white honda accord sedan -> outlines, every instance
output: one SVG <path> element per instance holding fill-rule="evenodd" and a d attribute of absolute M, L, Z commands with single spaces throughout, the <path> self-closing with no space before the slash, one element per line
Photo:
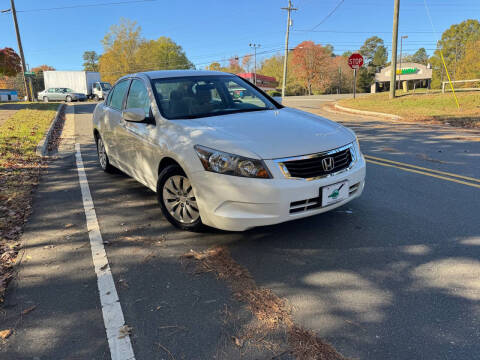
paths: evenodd
<path fill-rule="evenodd" d="M 208 71 L 176 70 L 136 73 L 119 79 L 104 102 L 97 105 L 93 117 L 94 136 L 101 168 L 109 173 L 115 166 L 156 192 L 164 216 L 174 225 L 182 229 L 195 231 L 206 225 L 225 230 L 240 231 L 259 226 L 275 224 L 318 214 L 341 206 L 362 194 L 365 177 L 365 163 L 354 132 L 334 122 L 312 114 L 282 106 L 255 86 L 235 75 Z"/>

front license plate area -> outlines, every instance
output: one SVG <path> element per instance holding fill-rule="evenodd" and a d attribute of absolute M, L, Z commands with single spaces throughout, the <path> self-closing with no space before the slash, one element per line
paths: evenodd
<path fill-rule="evenodd" d="M 343 181 L 338 183 L 326 186 L 321 188 L 322 200 L 322 207 L 328 206 L 335 203 L 339 202 L 348 198 L 349 194 L 349 190 L 348 181 Z"/>

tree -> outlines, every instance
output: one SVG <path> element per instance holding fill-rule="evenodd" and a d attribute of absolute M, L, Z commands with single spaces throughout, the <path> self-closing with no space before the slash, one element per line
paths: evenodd
<path fill-rule="evenodd" d="M 366 40 L 360 49 L 360 54 L 364 57 L 364 61 L 367 66 L 375 65 L 376 66 L 382 66 L 386 64 L 387 58 L 387 51 L 384 45 L 384 41 L 380 38 L 376 36 L 374 36 L 367 39 Z"/>
<path fill-rule="evenodd" d="M 98 64 L 99 59 L 99 55 L 94 51 L 85 51 L 83 55 L 83 59 L 84 61 L 83 66 L 85 71 L 92 71 L 97 72 L 99 67 Z"/>
<path fill-rule="evenodd" d="M 245 55 L 242 59 L 242 67 L 247 71 L 245 72 L 250 72 L 252 64 L 252 55 Z"/>
<path fill-rule="evenodd" d="M 353 92 L 353 73 L 352 69 L 348 66 L 348 56 L 337 56 L 332 59 L 333 63 L 331 75 L 331 85 L 328 91 L 330 93 L 348 93 Z"/>
<path fill-rule="evenodd" d="M 135 22 L 122 18 L 120 24 L 111 26 L 109 31 L 105 36 L 102 41 L 104 52 L 100 57 L 99 62 L 99 70 L 104 81 L 114 83 L 120 77 L 130 73 L 136 72 L 137 51 L 145 41 L 141 36 L 141 29 Z"/>
<path fill-rule="evenodd" d="M 373 82 L 377 68 L 381 67 L 386 65 L 388 57 L 387 50 L 382 39 L 376 36 L 372 36 L 366 40 L 360 49 L 360 53 L 364 58 L 364 66 L 358 70 L 358 80 L 357 84 L 360 89 L 366 92 L 370 91 L 370 87 Z"/>
<path fill-rule="evenodd" d="M 11 48 L 4 48 L 0 50 L 0 75 L 9 76 L 14 76 L 22 72 L 21 60 L 18 54 Z"/>
<path fill-rule="evenodd" d="M 221 71 L 232 73 L 236 74 L 245 72 L 245 71 L 239 64 L 239 57 L 236 55 L 229 59 L 229 63 L 228 67 L 221 68 Z"/>
<path fill-rule="evenodd" d="M 135 55 L 136 63 L 136 71 L 161 70 L 186 69 L 191 69 L 195 67 L 188 59 L 181 46 L 178 45 L 168 37 L 161 37 L 156 40 L 151 40 L 143 42 L 138 48 Z"/>
<path fill-rule="evenodd" d="M 466 20 L 461 23 L 453 25 L 442 34 L 442 38 L 438 43 L 437 49 L 434 54 L 430 59 L 434 72 L 432 86 L 435 87 L 439 87 L 445 73 L 443 62 L 441 58 L 440 49 L 442 52 L 447 68 L 451 74 L 452 80 L 456 78 L 457 67 L 459 63 L 464 57 L 468 43 L 480 39 L 480 22 L 477 20 Z"/>
<path fill-rule="evenodd" d="M 307 94 L 311 95 L 314 91 L 319 92 L 324 92 L 331 84 L 331 78 L 330 74 L 332 62 L 331 61 L 331 49 L 315 43 L 312 41 L 304 41 L 297 46 L 292 53 L 292 70 L 298 79 L 306 89 Z"/>
<path fill-rule="evenodd" d="M 412 55 L 411 62 L 427 65 L 429 61 L 429 58 L 425 48 L 421 48 L 418 50 Z"/>
<path fill-rule="evenodd" d="M 53 71 L 57 70 L 53 67 L 45 64 L 38 66 L 31 69 L 32 72 L 39 73 L 46 71 Z"/>
<path fill-rule="evenodd" d="M 214 62 L 210 64 L 207 68 L 207 70 L 214 71 L 221 71 L 221 64 L 217 62 Z"/>
<path fill-rule="evenodd" d="M 475 41 L 467 42 L 464 55 L 462 59 L 459 63 L 457 73 L 457 78 L 466 80 L 471 79 L 480 79 L 480 61 L 478 57 L 478 54 L 480 50 L 480 40 Z"/>

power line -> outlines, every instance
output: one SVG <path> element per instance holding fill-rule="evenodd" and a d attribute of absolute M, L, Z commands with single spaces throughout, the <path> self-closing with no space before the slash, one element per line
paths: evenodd
<path fill-rule="evenodd" d="M 121 5 L 134 3 L 138 3 L 155 2 L 160 0 L 129 0 L 125 1 L 119 1 L 103 3 L 76 5 L 58 7 L 46 8 L 29 9 L 23 10 L 17 10 L 17 12 L 27 12 L 48 11 L 59 10 L 70 9 L 81 8 L 94 7 L 112 5 Z"/>
<path fill-rule="evenodd" d="M 344 0 L 340 0 L 339 2 L 331 12 L 326 16 L 316 25 L 311 29 L 312 31 L 319 27 L 321 25 L 333 15 L 336 11 L 344 2 Z"/>
<path fill-rule="evenodd" d="M 292 31 L 297 32 L 303 32 L 324 33 L 330 33 L 351 34 L 373 34 L 371 33 L 380 34 L 392 34 L 392 31 L 350 31 L 328 30 L 316 30 L 300 29 L 292 30 Z M 415 34 L 431 34 L 435 32 L 430 31 L 404 31 L 404 33 Z"/>

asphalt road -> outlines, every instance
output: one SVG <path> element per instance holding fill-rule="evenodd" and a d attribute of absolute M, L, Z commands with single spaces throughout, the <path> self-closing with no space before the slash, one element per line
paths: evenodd
<path fill-rule="evenodd" d="M 293 222 L 236 233 L 214 231 L 198 234 L 177 231 L 163 219 L 152 192 L 123 174 L 105 174 L 98 168 L 91 129 L 92 104 L 75 105 L 74 123 L 101 231 L 126 322 L 132 329 L 131 336 L 136 359 L 266 359 L 278 354 L 268 347 L 238 348 L 231 339 L 254 320 L 245 306 L 235 301 L 227 286 L 211 274 L 195 275 L 184 267 L 178 257 L 192 249 L 200 251 L 216 245 L 227 246 L 235 261 L 247 268 L 259 286 L 271 289 L 292 305 L 294 321 L 306 328 L 313 330 L 345 356 L 357 359 L 480 359 L 480 179 L 480 135 L 468 131 L 394 123 L 356 116 L 332 114 L 322 110 L 323 100 L 289 100 L 289 105 L 326 116 L 353 128 L 359 136 L 362 150 L 369 158 L 366 189 L 362 197 L 332 212 Z M 33 216 L 26 229 L 27 248 L 19 277 L 6 301 L 4 323 L 17 331 L 6 343 L 0 345 L 0 357 L 11 359 L 108 359 L 109 352 L 104 331 L 74 157 L 70 155 L 54 162 L 36 194 Z M 38 306 L 34 311 L 19 318 L 17 313 L 33 304 Z M 272 336 L 271 343 L 281 342 L 283 338 Z"/>

